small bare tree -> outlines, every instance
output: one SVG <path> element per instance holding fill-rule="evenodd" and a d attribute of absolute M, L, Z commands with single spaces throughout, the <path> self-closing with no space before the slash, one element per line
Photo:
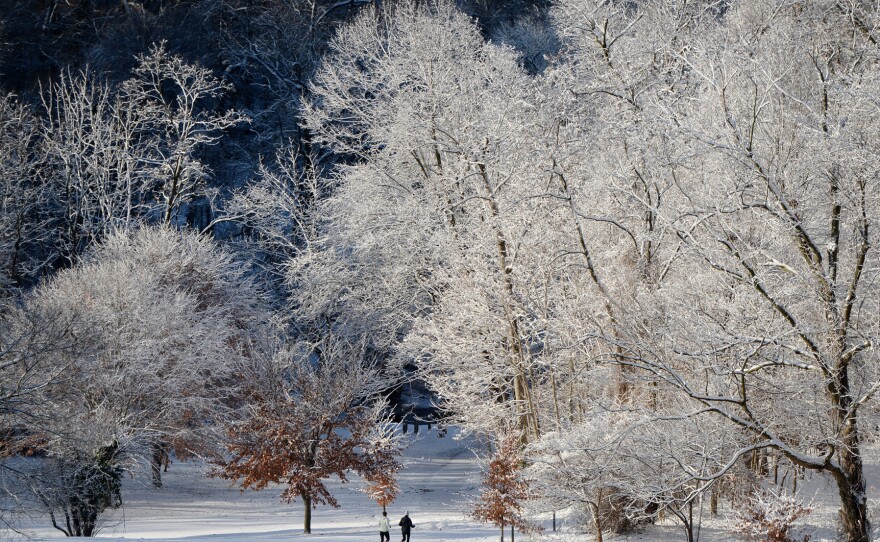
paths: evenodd
<path fill-rule="evenodd" d="M 799 542 L 790 536 L 794 522 L 803 517 L 810 514 L 813 510 L 812 506 L 796 496 L 787 494 L 784 490 L 776 491 L 769 489 L 763 489 L 754 493 L 746 508 L 738 513 L 736 531 L 745 536 L 748 540 L 762 542 Z M 805 542 L 809 542 L 811 535 L 805 535 L 801 540 Z"/>

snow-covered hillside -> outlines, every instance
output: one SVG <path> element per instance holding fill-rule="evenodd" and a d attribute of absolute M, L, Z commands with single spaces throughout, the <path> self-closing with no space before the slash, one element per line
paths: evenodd
<path fill-rule="evenodd" d="M 356 479 L 347 484 L 331 483 L 341 505 L 339 509 L 323 507 L 314 512 L 312 535 L 302 534 L 302 505 L 298 502 L 288 505 L 279 501 L 277 489 L 242 492 L 225 481 L 204 476 L 204 466 L 199 464 L 175 462 L 165 476 L 163 489 L 154 489 L 144 480 L 127 479 L 124 489 L 124 507 L 109 515 L 99 537 L 112 540 L 212 542 L 315 540 L 347 542 L 371 540 L 378 536 L 376 526 L 381 510 L 359 490 L 362 486 Z M 412 538 L 417 542 L 486 542 L 498 539 L 498 530 L 492 526 L 477 523 L 467 516 L 468 500 L 477 495 L 480 478 L 478 462 L 473 452 L 474 442 L 456 440 L 454 431 L 447 434 L 422 427 L 420 433 L 407 436 L 406 465 L 400 476 L 402 495 L 387 509 L 394 525 L 407 509 L 416 525 Z M 837 500 L 832 484 L 818 476 L 803 483 L 801 495 L 814 499 L 816 511 L 798 524 L 798 533 L 811 534 L 814 542 L 833 541 Z M 681 530 L 671 520 L 625 536 L 608 536 L 605 540 L 670 542 L 684 539 Z M 707 505 L 700 539 L 709 542 L 732 542 L 739 539 L 730 533 L 730 517 L 710 518 Z M 546 532 L 531 538 L 545 542 L 592 541 L 592 535 L 575 532 L 560 515 L 558 523 L 561 531 L 554 533 L 550 517 L 542 519 Z M 47 518 L 33 517 L 28 530 L 39 539 L 54 542 L 68 540 L 49 527 Z M 869 495 L 873 506 L 880 500 L 880 493 L 874 485 L 880 480 L 876 449 L 869 452 Z M 523 541 L 530 537 L 517 534 Z"/>

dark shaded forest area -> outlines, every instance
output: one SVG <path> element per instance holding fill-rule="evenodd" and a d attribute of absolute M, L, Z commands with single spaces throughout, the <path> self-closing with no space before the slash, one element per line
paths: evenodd
<path fill-rule="evenodd" d="M 194 157 L 205 164 L 200 181 L 206 186 L 187 195 L 175 212 L 175 221 L 201 231 L 223 216 L 224 200 L 256 173 L 262 163 L 272 162 L 280 149 L 295 149 L 301 159 L 315 159 L 315 167 L 328 168 L 346 156 L 328 156 L 313 148 L 308 133 L 301 128 L 298 118 L 302 101 L 309 91 L 308 83 L 337 27 L 362 10 L 381 3 L 368 0 L 149 0 L 141 2 L 124 0 L 68 1 L 3 0 L 0 10 L 0 87 L 37 117 L 45 117 L 53 86 L 86 72 L 91 82 L 108 85 L 111 93 L 133 74 L 140 56 L 162 43 L 166 53 L 205 70 L 223 82 L 222 92 L 207 94 L 195 104 L 194 113 L 235 110 L 242 120 L 224 127 L 223 136 L 194 150 Z M 13 286 L 29 286 L 47 270 L 69 266 L 71 248 L 56 250 L 27 238 L 19 245 L 29 252 L 3 262 Z M 546 1 L 522 0 L 511 2 L 476 0 L 462 3 L 461 7 L 478 20 L 486 34 L 523 16 L 540 17 Z M 245 234 L 239 221 L 233 228 L 228 220 L 214 233 L 219 240 Z M 53 239 L 54 245 L 73 242 Z"/>

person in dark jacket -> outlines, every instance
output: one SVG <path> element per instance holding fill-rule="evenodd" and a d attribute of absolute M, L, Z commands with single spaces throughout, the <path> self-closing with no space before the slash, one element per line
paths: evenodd
<path fill-rule="evenodd" d="M 409 517 L 407 510 L 404 516 L 399 522 L 399 526 L 401 527 L 402 531 L 402 542 L 410 542 L 410 537 L 411 529 L 415 527 L 415 526 Z"/>

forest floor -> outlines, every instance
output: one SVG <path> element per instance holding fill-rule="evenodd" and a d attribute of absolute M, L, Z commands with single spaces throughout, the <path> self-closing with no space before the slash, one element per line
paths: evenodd
<path fill-rule="evenodd" d="M 204 465 L 176 461 L 163 476 L 164 486 L 158 490 L 134 478 L 126 479 L 123 492 L 124 507 L 107 514 L 99 537 L 106 540 L 182 542 L 288 542 L 292 540 L 339 542 L 366 542 L 378 539 L 377 525 L 381 510 L 361 491 L 362 486 L 357 479 L 345 484 L 334 481 L 329 484 L 341 508 L 321 507 L 313 511 L 312 534 L 302 534 L 302 506 L 298 501 L 288 505 L 279 500 L 280 489 L 271 487 L 261 491 L 242 491 L 224 480 L 206 477 Z M 468 443 L 454 439 L 452 431 L 447 435 L 422 427 L 421 433 L 406 437 L 405 467 L 400 476 L 401 495 L 387 510 L 394 526 L 407 509 L 416 526 L 412 534 L 412 542 L 486 542 L 499 540 L 499 531 L 492 526 L 478 523 L 468 517 L 469 504 L 479 492 L 480 475 L 478 462 Z M 814 476 L 801 483 L 801 496 L 814 502 L 814 512 L 796 524 L 796 534 L 811 534 L 811 542 L 830 542 L 835 539 L 836 491 L 826 479 Z M 605 542 L 641 541 L 668 542 L 684 540 L 682 529 L 670 519 L 628 535 L 606 536 Z M 517 541 L 538 540 L 545 542 L 586 542 L 594 540 L 593 536 L 567 524 L 562 513 L 557 522 L 560 531 L 553 532 L 550 516 L 543 520 L 545 533 L 531 536 L 516 534 Z M 705 508 L 700 536 L 703 542 L 734 542 L 741 539 L 731 533 L 734 520 L 728 515 L 710 516 Z M 880 450 L 871 447 L 866 454 L 872 515 L 880 512 L 880 461 Z M 22 524 L 31 537 L 52 542 L 71 541 L 50 526 L 47 517 L 35 515 Z M 391 542 L 399 541 L 399 528 L 392 527 Z"/>

